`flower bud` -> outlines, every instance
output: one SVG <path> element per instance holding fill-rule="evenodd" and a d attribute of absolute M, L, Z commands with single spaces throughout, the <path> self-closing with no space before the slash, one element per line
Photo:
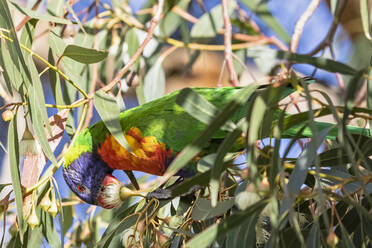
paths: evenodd
<path fill-rule="evenodd" d="M 54 219 L 55 217 L 56 216 L 58 212 L 58 208 L 57 203 L 54 195 L 52 201 L 50 208 L 49 207 L 48 212 Z"/>
<path fill-rule="evenodd" d="M 5 110 L 2 114 L 2 119 L 6 122 L 8 122 L 12 120 L 14 115 L 12 111 L 8 110 Z"/>
<path fill-rule="evenodd" d="M 52 203 L 49 196 L 49 191 L 48 191 L 43 198 L 40 203 L 40 207 L 45 211 L 49 211 L 47 210 L 51 207 Z"/>
<path fill-rule="evenodd" d="M 326 242 L 327 240 L 327 244 L 331 247 L 336 247 L 336 244 L 337 246 L 339 240 L 337 236 L 332 229 L 328 236 Z"/>
<path fill-rule="evenodd" d="M 20 149 L 19 147 L 20 152 L 20 156 L 34 155 L 38 155 L 42 152 L 39 144 L 34 138 L 32 134 L 26 124 L 26 127 L 21 140 L 20 145 Z"/>
<path fill-rule="evenodd" d="M 40 223 L 35 210 L 35 208 L 33 205 L 30 216 L 28 218 L 27 222 L 29 226 L 30 226 L 32 230 L 33 229 L 40 224 Z"/>

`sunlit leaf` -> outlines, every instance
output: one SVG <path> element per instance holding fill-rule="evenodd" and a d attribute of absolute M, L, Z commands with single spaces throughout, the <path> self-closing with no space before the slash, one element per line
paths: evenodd
<path fill-rule="evenodd" d="M 222 29 L 224 23 L 222 15 L 222 6 L 220 5 L 215 6 L 210 12 L 205 13 L 199 20 L 192 28 L 191 33 L 191 37 L 196 38 L 210 38 L 215 37 L 218 31 Z M 229 14 L 231 15 L 233 11 L 235 6 L 235 2 L 233 1 L 229 1 Z"/>
<path fill-rule="evenodd" d="M 260 18 L 282 39 L 287 43 L 291 42 L 290 41 L 290 38 L 286 31 L 281 25 L 273 16 L 269 10 L 267 1 L 259 1 L 245 0 L 241 0 L 241 2 L 245 5 Z"/>
<path fill-rule="evenodd" d="M 357 71 L 353 68 L 348 65 L 329 59 L 321 57 L 313 57 L 308 55 L 298 54 L 270 49 L 258 49 L 252 50 L 248 49 L 248 56 L 255 58 L 263 58 L 267 60 L 279 59 L 301 64 L 309 64 L 321 69 L 331 72 L 337 72 L 348 75 L 354 75 Z"/>
<path fill-rule="evenodd" d="M 115 138 L 126 150 L 131 151 L 130 147 L 124 136 L 120 122 L 119 118 L 120 116 L 120 110 L 117 104 L 115 97 L 112 96 L 102 91 L 97 91 L 94 96 L 94 104 L 96 109 L 106 126 L 110 132 Z"/>
<path fill-rule="evenodd" d="M 371 28 L 369 18 L 369 10 L 371 13 L 371 11 L 368 7 L 368 0 L 360 0 L 360 7 L 362 23 L 364 33 L 367 39 L 372 40 L 371 33 Z"/>
<path fill-rule="evenodd" d="M 12 181 L 13 189 L 15 196 L 17 213 L 18 227 L 19 225 L 21 243 L 23 240 L 24 227 L 23 210 L 23 199 L 21 185 L 20 181 L 19 162 L 19 145 L 17 127 L 17 116 L 16 114 L 10 122 L 8 133 L 8 145 L 9 155 L 10 169 Z"/>
<path fill-rule="evenodd" d="M 165 91 L 165 75 L 164 71 L 162 67 L 162 60 L 160 57 L 156 62 L 150 69 L 147 73 L 144 79 L 144 95 L 146 102 L 148 102 L 156 99 L 164 95 Z"/>
<path fill-rule="evenodd" d="M 11 2 L 13 6 L 11 6 L 15 9 L 16 9 L 25 15 L 31 17 L 29 18 L 37 19 L 50 22 L 62 24 L 72 24 L 71 21 L 57 17 L 46 14 L 43 14 L 37 11 L 36 11 L 22 7 L 19 5 L 13 2 Z"/>

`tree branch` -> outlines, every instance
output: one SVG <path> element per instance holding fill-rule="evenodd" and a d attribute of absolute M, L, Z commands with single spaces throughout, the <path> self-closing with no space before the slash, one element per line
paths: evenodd
<path fill-rule="evenodd" d="M 225 31 L 224 35 L 225 53 L 225 57 L 226 63 L 230 76 L 230 80 L 233 86 L 237 86 L 238 84 L 238 79 L 234 66 L 232 58 L 232 49 L 231 45 L 232 31 L 230 19 L 228 9 L 228 4 L 227 0 L 221 0 L 222 4 L 222 8 L 224 21 Z"/>

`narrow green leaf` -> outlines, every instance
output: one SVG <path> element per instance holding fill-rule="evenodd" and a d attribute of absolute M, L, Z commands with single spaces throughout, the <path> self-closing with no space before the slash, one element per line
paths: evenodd
<path fill-rule="evenodd" d="M 354 75 L 357 71 L 353 68 L 347 65 L 333 60 L 320 57 L 312 57 L 308 55 L 298 54 L 288 52 L 284 51 L 279 51 L 271 49 L 257 49 L 253 50 L 247 49 L 248 53 L 247 56 L 257 58 L 264 58 L 267 60 L 277 59 L 281 59 L 292 62 L 296 63 L 300 63 L 309 64 L 321 69 L 332 72 L 338 72 L 347 75 Z"/>
<path fill-rule="evenodd" d="M 202 232 L 197 235 L 192 239 L 188 242 L 187 242 L 185 247 L 199 247 L 197 248 L 207 247 L 213 243 L 217 238 L 221 239 L 223 238 L 238 227 L 246 222 L 247 219 L 255 215 L 259 214 L 265 205 L 264 201 L 259 201 L 259 202 L 251 206 L 246 210 L 230 216 L 220 223 L 214 224 Z"/>
<path fill-rule="evenodd" d="M 165 91 L 165 84 L 166 80 L 164 71 L 162 67 L 162 58 L 159 58 L 156 62 L 150 69 L 147 73 L 144 79 L 144 95 L 146 102 L 148 102 L 156 99 L 164 95 Z"/>
<path fill-rule="evenodd" d="M 288 43 L 290 42 L 290 38 L 286 31 L 285 30 L 280 24 L 272 15 L 269 10 L 268 7 L 267 1 L 259 1 L 245 0 L 241 0 L 241 2 L 254 12 L 258 17 L 262 19 L 262 21 L 266 23 L 284 42 Z"/>
<path fill-rule="evenodd" d="M 29 9 L 22 7 L 17 4 L 13 2 L 10 3 L 14 6 L 11 7 L 14 9 L 16 9 L 25 15 L 28 16 L 33 19 L 37 19 L 50 22 L 62 24 L 72 24 L 72 22 L 66 19 L 64 19 L 53 16 L 46 14 L 40 13 L 40 12 Z"/>
<path fill-rule="evenodd" d="M 226 238 L 226 247 L 232 248 L 249 247 L 262 247 L 257 244 L 256 243 L 256 225 L 259 217 L 258 214 L 254 214 L 245 220 L 245 222 L 243 223 L 235 229 L 233 231 L 229 232 Z"/>
<path fill-rule="evenodd" d="M 47 2 L 47 11 L 55 16 L 61 16 L 63 15 L 65 10 L 64 11 L 64 7 L 65 1 L 63 0 L 51 0 Z"/>
<path fill-rule="evenodd" d="M 15 196 L 17 213 L 18 227 L 19 225 L 21 243 L 23 243 L 24 224 L 23 215 L 23 199 L 21 185 L 20 181 L 19 162 L 19 144 L 17 128 L 17 116 L 16 114 L 10 122 L 8 133 L 8 141 L 9 159 L 11 176 L 12 180 L 13 189 Z"/>
<path fill-rule="evenodd" d="M 129 29 L 125 36 L 125 42 L 128 46 L 128 53 L 129 57 L 132 57 L 138 49 L 140 45 L 137 33 L 135 28 Z M 136 63 L 135 67 L 138 68 L 140 60 L 139 57 L 136 62 Z"/>
<path fill-rule="evenodd" d="M 180 25 L 181 17 L 177 14 L 172 11 L 167 11 L 164 16 L 160 21 L 158 25 L 160 29 L 162 36 L 166 37 L 170 37 L 176 30 L 179 26 Z M 186 11 L 188 6 L 190 2 L 190 0 L 181 0 L 177 2 L 177 7 L 181 9 Z M 171 3 L 173 1 L 168 1 Z"/>
<path fill-rule="evenodd" d="M 225 214 L 228 210 L 232 208 L 234 204 L 234 199 L 225 200 L 217 203 L 216 207 L 212 207 L 211 203 L 212 202 L 204 198 L 198 198 L 195 202 L 195 204 L 192 213 L 192 219 L 197 221 L 204 220 L 218 216 Z"/>
<path fill-rule="evenodd" d="M 58 73 L 53 70 L 48 70 L 49 74 L 49 80 L 51 85 L 53 96 L 54 94 L 55 103 L 58 105 L 65 105 L 65 103 L 63 97 L 61 85 L 61 81 Z M 50 64 L 55 64 L 55 62 L 51 48 L 50 47 L 48 54 L 48 62 L 52 63 Z"/>
<path fill-rule="evenodd" d="M 211 38 L 216 36 L 218 31 L 222 29 L 224 24 L 224 21 L 222 15 L 222 7 L 220 3 L 219 5 L 215 6 L 211 11 L 206 13 L 201 17 L 200 17 L 198 21 L 192 28 L 191 33 L 191 37 L 196 38 Z M 229 14 L 231 15 L 234 9 L 235 5 L 235 1 L 229 1 Z"/>
<path fill-rule="evenodd" d="M 211 103 L 202 96 L 197 93 L 190 88 L 184 88 L 178 95 L 175 102 L 183 108 L 192 116 L 201 122 L 209 125 L 213 119 L 220 111 Z M 231 121 L 227 121 L 227 124 L 220 128 L 227 131 L 232 131 L 237 126 Z"/>
<path fill-rule="evenodd" d="M 41 217 L 42 231 L 44 236 L 48 242 L 49 246 L 53 248 L 60 248 L 61 246 L 61 244 L 58 232 L 56 230 L 54 224 L 53 219 L 49 213 L 44 211 L 39 211 L 41 212 L 40 217 Z"/>
<path fill-rule="evenodd" d="M 62 206 L 63 214 L 63 235 L 67 235 L 66 234 L 71 226 L 72 226 L 73 222 L 73 211 L 72 206 L 64 206 L 63 208 Z"/>
<path fill-rule="evenodd" d="M 241 128 L 237 128 L 232 132 L 228 133 L 226 137 L 221 144 L 218 149 L 217 152 L 214 165 L 211 170 L 210 188 L 211 198 L 211 203 L 212 207 L 216 207 L 217 206 L 218 194 L 220 186 L 220 178 L 223 170 L 224 158 L 227 153 L 231 150 L 237 138 L 241 135 L 242 131 L 242 129 Z M 244 118 L 242 121 L 246 121 Z"/>
<path fill-rule="evenodd" d="M 18 90 L 22 82 L 22 78 L 16 67 L 10 57 L 8 51 L 7 53 L 6 45 L 2 42 L 0 42 L 0 65 L 3 69 L 3 70 L 2 74 L 8 90 L 11 96 L 13 96 L 13 87 Z"/>
<path fill-rule="evenodd" d="M 102 91 L 97 91 L 94 96 L 94 105 L 96 109 L 106 126 L 110 132 L 120 144 L 122 146 L 126 149 L 131 152 L 131 149 L 123 133 L 122 128 L 120 124 L 120 110 L 117 104 L 115 97 L 112 96 Z"/>
<path fill-rule="evenodd" d="M 307 247 L 312 248 L 316 248 L 321 247 L 320 242 L 320 234 L 318 226 L 319 225 L 313 224 L 311 228 L 308 236 L 307 239 L 306 243 Z"/>
<path fill-rule="evenodd" d="M 183 149 L 173 161 L 171 165 L 168 168 L 167 173 L 175 173 L 184 166 L 194 157 L 201 151 L 205 144 L 212 137 L 214 133 L 220 129 L 220 128 L 239 107 L 243 106 L 245 102 L 249 100 L 250 97 L 260 85 L 253 83 L 248 86 L 240 90 L 220 113 L 214 119 L 198 137 L 192 142 Z"/>
<path fill-rule="evenodd" d="M 12 21 L 13 19 L 10 13 L 8 6 L 7 1 L 0 1 L 0 28 L 10 31 L 5 33 L 5 34 L 14 41 L 11 42 L 5 39 L 10 56 L 10 57 L 13 62 L 12 64 L 15 66 L 20 73 L 26 86 L 29 86 L 31 83 L 31 77 L 29 73 L 27 65 L 24 59 L 23 55 L 14 26 Z M 16 82 L 16 84 L 20 84 L 23 82 Z M 15 88 L 18 90 L 18 87 Z"/>
<path fill-rule="evenodd" d="M 31 248 L 36 247 L 42 247 L 42 243 L 43 237 L 41 230 L 40 226 L 36 227 L 32 230 L 28 231 L 31 232 L 30 235 L 28 242 L 28 246 L 26 246 Z"/>
<path fill-rule="evenodd" d="M 35 67 L 32 64 L 31 68 L 34 81 L 34 85 L 28 88 L 29 97 L 28 102 L 29 100 L 28 108 L 30 112 L 33 127 L 36 135 L 45 154 L 54 165 L 58 164 L 52 150 L 51 149 L 45 132 L 44 125 L 48 128 L 51 134 L 51 129 L 48 118 L 46 110 L 43 91 L 39 77 Z"/>
<path fill-rule="evenodd" d="M 25 25 L 22 30 L 21 36 L 20 39 L 20 43 L 24 45 L 26 47 L 30 49 L 32 48 L 33 41 L 34 37 L 34 33 L 36 25 L 38 21 L 37 19 L 30 19 Z M 24 57 L 27 62 L 28 58 L 28 57 L 32 56 L 31 54 L 23 50 L 24 54 Z"/>
<path fill-rule="evenodd" d="M 75 45 L 68 45 L 65 49 L 63 53 L 63 56 L 68 57 L 76 61 L 84 64 L 88 64 L 97 63 L 103 60 L 107 57 L 108 53 L 107 51 L 101 51 L 94 49 L 87 48 Z"/>
<path fill-rule="evenodd" d="M 369 16 L 368 9 L 369 11 L 368 4 L 368 0 L 360 0 L 360 7 L 362 24 L 364 33 L 367 39 L 372 40 L 371 33 L 370 35 L 371 30 L 369 18 Z"/>
<path fill-rule="evenodd" d="M 304 184 L 310 165 L 312 165 L 314 160 L 317 155 L 317 150 L 322 143 L 326 137 L 327 133 L 330 131 L 331 127 L 323 129 L 319 134 L 316 140 L 312 139 L 306 147 L 301 153 L 296 161 L 296 165 L 289 178 L 287 186 L 288 192 L 288 196 L 283 200 L 283 204 L 281 207 L 281 213 L 289 209 L 294 201 L 295 197 L 297 196 L 300 191 L 302 185 Z"/>

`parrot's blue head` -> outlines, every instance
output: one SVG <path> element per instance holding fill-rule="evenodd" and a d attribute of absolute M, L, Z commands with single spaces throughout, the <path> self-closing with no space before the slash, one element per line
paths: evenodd
<path fill-rule="evenodd" d="M 63 170 L 64 179 L 74 193 L 81 199 L 90 204 L 98 205 L 105 208 L 112 208 L 117 206 L 121 203 L 119 195 L 121 185 L 119 181 L 112 175 L 113 169 L 108 166 L 100 157 L 97 153 L 85 152 L 80 155 L 77 159 L 72 162 L 66 167 Z"/>

